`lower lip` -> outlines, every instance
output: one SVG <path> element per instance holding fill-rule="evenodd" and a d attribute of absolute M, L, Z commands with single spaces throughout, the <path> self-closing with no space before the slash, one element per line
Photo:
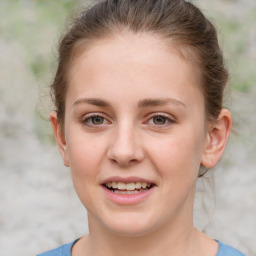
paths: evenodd
<path fill-rule="evenodd" d="M 144 201 L 152 194 L 156 187 L 155 186 L 145 191 L 134 194 L 119 194 L 115 193 L 108 189 L 104 186 L 102 186 L 102 187 L 107 198 L 114 203 L 122 205 L 129 205 L 138 204 Z"/>

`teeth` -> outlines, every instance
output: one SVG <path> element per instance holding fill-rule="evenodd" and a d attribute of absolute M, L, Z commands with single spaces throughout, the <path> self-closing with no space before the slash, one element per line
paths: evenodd
<path fill-rule="evenodd" d="M 139 190 L 142 189 L 150 188 L 152 185 L 153 184 L 142 182 L 144 183 L 138 182 L 125 183 L 123 182 L 109 182 L 105 184 L 106 186 L 106 187 L 120 190 L 133 191 Z"/>
<path fill-rule="evenodd" d="M 125 183 L 121 182 L 118 182 L 117 185 L 118 189 L 121 190 L 125 190 L 126 186 Z"/>
<path fill-rule="evenodd" d="M 135 186 L 136 188 L 135 183 L 127 183 L 126 186 L 126 190 L 131 190 L 129 191 L 134 190 L 135 190 Z"/>
<path fill-rule="evenodd" d="M 118 189 L 118 183 L 116 182 L 112 182 L 112 188 L 116 189 L 117 187 Z"/>
<path fill-rule="evenodd" d="M 147 183 L 142 183 L 142 187 L 144 190 L 147 186 Z"/>
<path fill-rule="evenodd" d="M 142 188 L 141 187 L 141 182 L 136 182 L 135 188 L 138 189 Z"/>
<path fill-rule="evenodd" d="M 146 191 L 144 190 L 146 189 L 132 190 L 133 191 L 125 190 L 119 190 L 117 189 L 112 191 L 117 194 L 136 194 L 142 192 Z"/>
<path fill-rule="evenodd" d="M 123 190 L 114 190 L 113 192 L 117 194 L 136 194 L 140 192 L 140 191 L 135 190 L 131 191 Z"/>

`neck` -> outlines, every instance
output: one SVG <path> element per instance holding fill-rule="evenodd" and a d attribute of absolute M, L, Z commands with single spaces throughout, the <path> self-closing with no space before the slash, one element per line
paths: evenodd
<path fill-rule="evenodd" d="M 188 200 L 190 205 L 184 205 L 175 213 L 173 215 L 172 222 L 169 217 L 168 221 L 162 223 L 157 229 L 152 228 L 146 231 L 142 234 L 135 235 L 135 234 L 128 235 L 118 234 L 112 231 L 104 225 L 89 212 L 88 211 L 89 234 L 81 239 L 79 241 L 72 251 L 72 255 L 77 256 L 121 256 L 132 256 L 168 256 L 172 255 L 179 256 L 196 256 L 207 255 L 211 256 L 216 255 L 218 249 L 218 245 L 215 241 L 198 231 L 193 224 L 193 200 Z"/>
<path fill-rule="evenodd" d="M 156 230 L 147 234 L 138 236 L 123 236 L 112 232 L 108 230 L 97 227 L 91 219 L 90 214 L 88 214 L 92 232 L 86 237 L 86 244 L 84 248 L 87 253 L 83 255 L 100 256 L 100 255 L 111 256 L 126 256 L 130 255 L 137 256 L 159 256 L 160 253 L 162 256 L 173 255 L 177 256 L 192 255 L 198 255 L 199 241 L 199 232 L 194 228 L 192 220 L 184 224 L 186 225 L 180 225 L 181 221 L 177 220 L 173 221 L 173 223 L 166 225 L 165 224 L 161 230 Z"/>

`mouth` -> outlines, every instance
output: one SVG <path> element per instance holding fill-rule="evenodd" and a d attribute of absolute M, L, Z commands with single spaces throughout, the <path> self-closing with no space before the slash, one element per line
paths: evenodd
<path fill-rule="evenodd" d="M 154 195 L 156 190 L 157 184 L 156 184 L 149 180 L 139 177 L 132 176 L 128 177 L 113 176 L 104 180 L 101 184 L 105 193 L 107 199 L 116 204 L 121 205 L 136 205 L 146 201 Z"/>
<path fill-rule="evenodd" d="M 136 194 L 140 193 L 145 192 L 151 189 L 156 185 L 152 183 L 140 182 L 130 182 L 128 183 L 116 181 L 110 181 L 108 182 L 103 184 L 108 190 L 114 193 L 119 194 L 127 195 Z"/>

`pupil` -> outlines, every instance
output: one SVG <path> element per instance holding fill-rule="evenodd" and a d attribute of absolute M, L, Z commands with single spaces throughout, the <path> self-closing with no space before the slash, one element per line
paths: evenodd
<path fill-rule="evenodd" d="M 96 117 L 92 117 L 92 123 L 95 124 L 102 124 L 103 122 L 103 118 L 99 116 L 94 116 Z"/>
<path fill-rule="evenodd" d="M 157 116 L 156 118 L 155 116 L 153 120 L 155 124 L 161 125 L 165 124 L 166 120 L 166 118 L 161 116 Z"/>

